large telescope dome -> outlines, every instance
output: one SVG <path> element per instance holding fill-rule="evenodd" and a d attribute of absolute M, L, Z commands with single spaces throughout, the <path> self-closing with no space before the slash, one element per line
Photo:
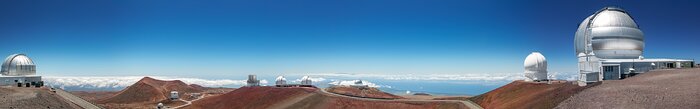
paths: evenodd
<path fill-rule="evenodd" d="M 32 60 L 24 54 L 15 54 L 8 56 L 2 65 L 2 69 L 0 71 L 2 75 L 9 76 L 16 76 L 31 75 L 35 75 L 36 73 L 36 67 Z"/>
<path fill-rule="evenodd" d="M 276 85 L 285 85 L 286 83 L 286 78 L 283 76 L 278 76 L 276 79 Z"/>
<path fill-rule="evenodd" d="M 580 24 L 575 36 L 575 42 L 576 54 L 591 54 L 591 51 L 597 58 L 612 59 L 633 59 L 638 58 L 642 54 L 644 46 L 644 36 L 642 32 L 631 16 L 627 12 L 622 9 L 614 7 L 606 7 L 601 10 L 588 17 Z"/>
<path fill-rule="evenodd" d="M 537 52 L 533 52 L 527 56 L 524 62 L 525 76 L 526 77 L 528 81 L 537 80 L 546 80 L 547 78 L 547 62 L 545 58 L 541 53 Z"/>
<path fill-rule="evenodd" d="M 312 81 L 310 77 L 308 76 L 303 76 L 301 79 L 301 84 L 304 85 L 312 85 Z"/>

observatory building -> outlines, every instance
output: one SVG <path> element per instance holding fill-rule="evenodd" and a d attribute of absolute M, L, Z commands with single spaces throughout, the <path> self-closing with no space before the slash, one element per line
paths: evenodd
<path fill-rule="evenodd" d="M 303 76 L 300 80 L 300 84 L 287 83 L 286 78 L 283 76 L 278 76 L 276 79 L 275 86 L 278 87 L 316 87 L 312 85 L 312 81 L 309 76 Z"/>
<path fill-rule="evenodd" d="M 301 79 L 301 85 L 312 85 L 312 81 L 309 76 L 303 76 Z"/>
<path fill-rule="evenodd" d="M 287 83 L 286 82 L 286 78 L 283 77 L 285 76 L 278 76 L 276 79 L 276 85 L 278 86 L 282 85 L 286 85 Z"/>
<path fill-rule="evenodd" d="M 248 87 L 249 86 L 260 86 L 260 80 L 257 80 L 256 75 L 248 75 L 248 80 L 246 82 Z"/>
<path fill-rule="evenodd" d="M 584 82 L 595 82 L 605 80 L 613 80 L 622 79 L 626 77 L 656 69 L 675 68 L 683 68 L 694 67 L 694 60 L 670 59 L 645 59 L 642 55 L 645 46 L 643 33 L 632 17 L 623 9 L 615 7 L 606 7 L 585 18 L 580 24 L 575 34 L 574 43 L 578 60 L 579 74 L 579 81 Z"/>
<path fill-rule="evenodd" d="M 547 62 L 545 58 L 541 53 L 537 52 L 533 52 L 527 56 L 524 62 L 524 70 L 525 68 L 524 76 L 526 77 L 526 81 L 540 81 L 547 80 Z"/>
<path fill-rule="evenodd" d="M 171 91 L 170 94 L 170 100 L 175 100 L 179 99 L 179 92 L 175 91 Z"/>
<path fill-rule="evenodd" d="M 0 72 L 0 86 L 5 85 L 14 85 L 30 87 L 30 85 L 40 87 L 38 86 L 43 86 L 43 82 L 41 80 L 41 76 L 36 76 L 36 66 L 32 60 L 24 54 L 14 54 L 9 56 L 8 56 L 2 65 Z"/>

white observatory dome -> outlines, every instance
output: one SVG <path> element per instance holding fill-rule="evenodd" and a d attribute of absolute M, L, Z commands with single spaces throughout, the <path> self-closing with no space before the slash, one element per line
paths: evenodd
<path fill-rule="evenodd" d="M 285 76 L 278 76 L 276 79 L 276 85 L 285 85 L 286 83 L 286 78 L 283 77 Z"/>
<path fill-rule="evenodd" d="M 8 56 L 2 65 L 1 73 L 2 75 L 11 76 L 36 75 L 36 67 L 32 60 L 24 54 L 14 54 L 9 56 Z"/>
<path fill-rule="evenodd" d="M 575 42 L 576 54 L 594 52 L 598 58 L 609 59 L 635 59 L 642 55 L 644 44 L 644 36 L 642 32 L 631 16 L 627 12 L 622 9 L 614 7 L 606 7 L 601 10 L 588 17 L 580 24 L 578 29 L 575 34 Z"/>
<path fill-rule="evenodd" d="M 537 52 L 533 52 L 527 56 L 524 62 L 525 76 L 527 79 L 527 81 L 540 80 L 546 80 L 547 78 L 547 62 L 545 58 L 541 53 Z"/>
<path fill-rule="evenodd" d="M 312 85 L 312 81 L 309 76 L 303 76 L 301 79 L 301 84 L 304 85 Z"/>

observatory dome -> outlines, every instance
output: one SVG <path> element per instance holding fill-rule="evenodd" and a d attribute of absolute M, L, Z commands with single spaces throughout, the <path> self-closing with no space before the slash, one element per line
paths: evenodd
<path fill-rule="evenodd" d="M 31 75 L 35 75 L 36 73 L 36 67 L 32 60 L 24 54 L 15 54 L 8 56 L 2 65 L 1 74 L 7 76 L 16 76 Z"/>
<path fill-rule="evenodd" d="M 545 58 L 541 53 L 537 52 L 533 52 L 527 56 L 524 62 L 525 76 L 526 77 L 528 81 L 539 80 L 546 80 L 547 78 L 547 62 Z"/>
<path fill-rule="evenodd" d="M 576 54 L 593 52 L 598 58 L 611 59 L 633 59 L 638 58 L 642 54 L 644 46 L 644 36 L 642 32 L 631 16 L 625 10 L 614 7 L 606 7 L 583 20 L 575 34 L 575 42 Z"/>
<path fill-rule="evenodd" d="M 276 85 L 285 85 L 286 83 L 286 78 L 283 77 L 285 76 L 278 76 L 276 79 Z"/>
<path fill-rule="evenodd" d="M 309 76 L 303 76 L 301 79 L 301 84 L 304 85 L 311 85 L 312 83 L 312 81 Z"/>

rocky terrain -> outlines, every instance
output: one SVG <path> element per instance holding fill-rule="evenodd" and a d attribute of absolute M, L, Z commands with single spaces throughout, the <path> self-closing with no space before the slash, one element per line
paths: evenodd
<path fill-rule="evenodd" d="M 22 87 L 2 86 L 0 89 L 0 109 L 45 109 L 49 108 L 62 109 L 80 109 L 80 107 L 71 103 L 71 102 L 66 100 L 45 88 L 30 88 Z"/>
<path fill-rule="evenodd" d="M 301 97 L 319 90 L 315 88 L 307 88 L 303 87 L 295 88 L 289 88 L 267 87 L 242 87 L 222 95 L 205 98 L 197 101 L 193 102 L 193 104 L 185 108 L 192 109 L 227 109 L 233 107 L 248 109 L 261 109 L 268 108 L 276 104 L 279 104 L 291 99 Z"/>
<path fill-rule="evenodd" d="M 170 91 L 178 91 L 179 95 L 182 99 L 186 99 L 189 97 L 188 94 L 193 93 L 199 93 L 204 91 L 194 87 L 183 82 L 178 80 L 170 81 L 157 80 L 149 77 L 145 77 L 140 80 L 132 85 L 118 92 L 112 96 L 106 97 L 96 100 L 96 103 L 104 107 L 109 108 L 132 108 L 130 109 L 139 108 L 154 108 L 157 103 L 163 103 L 169 106 L 175 106 L 183 102 L 175 102 L 167 100 L 170 94 Z"/>
<path fill-rule="evenodd" d="M 351 96 L 367 98 L 371 98 L 388 99 L 399 99 L 403 98 L 403 97 L 384 92 L 376 88 L 368 87 L 361 88 L 357 87 L 343 86 L 334 86 L 326 89 L 324 89 L 328 92 L 344 95 Z"/>
<path fill-rule="evenodd" d="M 482 107 L 486 109 L 550 109 L 555 107 L 561 102 L 567 99 L 575 94 L 580 92 L 587 88 L 595 86 L 595 84 L 589 85 L 585 87 L 581 87 L 571 82 L 563 81 L 555 81 L 551 84 L 547 84 L 546 82 L 537 83 L 518 80 L 483 94 L 469 98 L 473 101 L 478 104 Z"/>
<path fill-rule="evenodd" d="M 641 109 L 647 108 L 654 109 L 688 109 L 700 107 L 700 83 L 700 69 L 696 68 L 690 69 L 674 69 L 658 70 L 645 73 L 622 80 L 615 80 L 603 81 L 600 85 L 588 89 L 568 99 L 560 104 L 557 108 L 562 108 L 566 109 L 571 108 L 587 108 L 591 109 L 612 108 Z"/>
<path fill-rule="evenodd" d="M 452 109 L 467 108 L 465 105 L 457 101 L 427 101 L 393 100 L 385 100 L 383 99 L 377 100 L 366 98 L 356 98 L 336 96 L 323 92 L 316 88 L 308 87 L 275 87 L 263 86 L 261 87 L 243 87 L 222 95 L 202 99 L 185 108 L 190 109 L 227 109 L 233 107 L 251 109 L 273 108 L 274 109 L 280 108 L 303 109 L 353 109 L 357 108 L 364 109 L 444 109 Z"/>

